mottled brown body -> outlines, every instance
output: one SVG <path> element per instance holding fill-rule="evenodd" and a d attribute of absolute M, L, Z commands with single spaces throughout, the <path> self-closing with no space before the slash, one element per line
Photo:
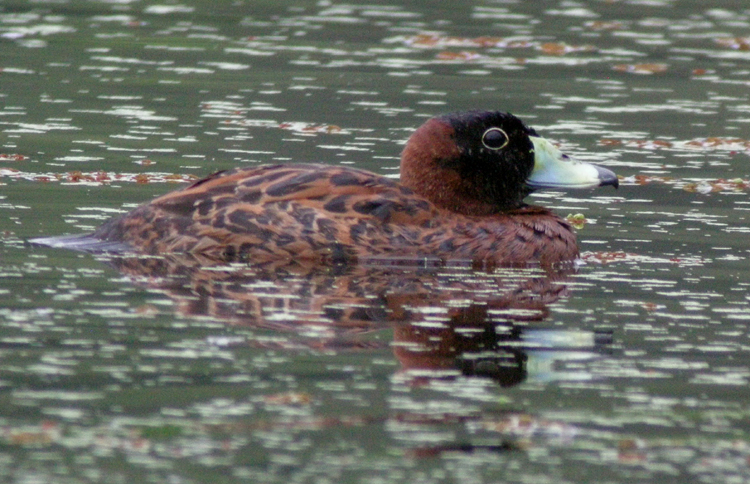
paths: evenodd
<path fill-rule="evenodd" d="M 363 170 L 320 164 L 297 164 L 239 168 L 211 175 L 182 190 L 167 194 L 101 226 L 93 234 L 35 239 L 31 243 L 94 252 L 119 252 L 126 250 L 150 254 L 188 254 L 207 265 L 237 261 L 268 265 L 366 261 L 373 258 L 467 260 L 484 265 L 523 265 L 536 262 L 546 266 L 577 258 L 578 252 L 572 226 L 546 209 L 524 205 L 523 199 L 535 188 L 618 186 L 617 175 L 603 168 L 571 160 L 512 114 L 495 111 L 469 111 L 434 117 L 415 130 L 402 151 L 399 182 Z"/>
<path fill-rule="evenodd" d="M 123 242 L 139 251 L 152 254 L 171 253 L 191 253 L 210 262 L 259 261 L 274 259 L 336 261 L 350 261 L 377 256 L 416 257 L 437 257 L 445 259 L 465 259 L 503 264 L 537 261 L 544 265 L 574 259 L 578 253 L 574 234 L 569 224 L 545 209 L 527 206 L 493 215 L 469 216 L 438 208 L 431 202 L 391 179 L 356 169 L 311 164 L 240 168 L 215 174 L 184 189 L 163 196 L 103 225 L 92 236 L 102 241 Z"/>

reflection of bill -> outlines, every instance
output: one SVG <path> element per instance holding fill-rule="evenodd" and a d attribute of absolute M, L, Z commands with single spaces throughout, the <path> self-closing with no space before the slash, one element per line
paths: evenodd
<path fill-rule="evenodd" d="M 499 343 L 496 352 L 474 354 L 464 353 L 457 360 L 458 366 L 465 375 L 489 377 L 495 380 L 503 386 L 509 386 L 525 381 L 582 380 L 591 379 L 591 375 L 578 369 L 568 370 L 558 368 L 569 363 L 586 361 L 600 356 L 612 347 L 612 331 L 593 331 L 545 329 L 525 330 L 519 331 L 519 341 Z"/>
<path fill-rule="evenodd" d="M 230 324 L 279 331 L 284 335 L 277 344 L 343 350 L 390 346 L 402 367 L 414 380 L 449 377 L 450 373 L 489 377 L 504 386 L 515 385 L 532 374 L 542 378 L 553 371 L 545 362 L 553 352 L 563 350 L 569 357 L 579 350 L 588 351 L 600 345 L 589 333 L 528 329 L 529 324 L 542 322 L 548 317 L 548 306 L 568 293 L 566 281 L 573 268 L 554 270 L 537 267 L 473 269 L 470 263 L 452 262 L 449 266 L 437 260 L 408 261 L 404 259 L 378 260 L 365 265 L 323 266 L 280 266 L 264 267 L 236 264 L 207 267 L 189 256 L 144 257 L 143 256 L 107 258 L 106 262 L 140 283 L 163 292 L 174 301 L 178 312 L 189 317 L 207 317 Z M 371 332 L 393 330 L 393 338 L 386 343 L 367 336 Z"/>
<path fill-rule="evenodd" d="M 612 332 L 594 332 L 575 330 L 541 329 L 528 329 L 527 325 L 519 322 L 507 321 L 497 324 L 490 318 L 480 317 L 472 324 L 457 326 L 447 324 L 425 328 L 415 324 L 398 325 L 395 331 L 395 353 L 403 368 L 411 373 L 415 381 L 437 378 L 448 378 L 459 375 L 491 378 L 503 387 L 512 386 L 527 380 L 542 381 L 565 379 L 590 379 L 590 374 L 577 370 L 566 371 L 557 367 L 572 362 L 579 362 L 597 357 L 612 345 Z M 478 314 L 477 308 L 472 308 L 469 313 Z"/>

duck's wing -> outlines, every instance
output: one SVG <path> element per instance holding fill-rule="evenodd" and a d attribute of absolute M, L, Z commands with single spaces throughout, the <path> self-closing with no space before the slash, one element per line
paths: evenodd
<path fill-rule="evenodd" d="M 398 236 L 414 240 L 419 229 L 435 223 L 437 211 L 432 204 L 391 179 L 361 170 L 325 165 L 280 165 L 255 168 L 242 168 L 216 173 L 181 190 L 167 194 L 101 226 L 92 236 L 98 240 L 129 245 L 139 251 L 153 254 L 168 253 L 195 253 L 222 260 L 259 256 L 319 259 L 321 254 L 345 250 L 344 258 L 351 257 L 350 252 L 364 253 L 397 250 L 393 243 Z"/>
<path fill-rule="evenodd" d="M 433 217 L 435 209 L 429 202 L 391 179 L 358 169 L 316 164 L 298 164 L 273 166 L 250 169 L 245 168 L 216 173 L 182 190 L 165 195 L 153 201 L 150 205 L 178 216 L 187 216 L 195 220 L 213 218 L 220 212 L 228 214 L 243 210 L 257 214 L 263 210 L 283 210 L 293 205 L 296 209 L 317 211 L 332 219 L 373 218 L 387 223 L 406 224 L 421 224 Z"/>

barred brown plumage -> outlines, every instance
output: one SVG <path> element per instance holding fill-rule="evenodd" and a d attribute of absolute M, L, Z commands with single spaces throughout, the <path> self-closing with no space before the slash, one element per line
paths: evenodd
<path fill-rule="evenodd" d="M 198 253 L 204 261 L 224 262 L 278 259 L 347 262 L 370 256 L 429 257 L 489 261 L 496 264 L 517 264 L 535 261 L 546 265 L 574 259 L 579 254 L 571 225 L 547 209 L 525 205 L 522 199 L 534 189 L 550 186 L 558 188 L 609 185 L 617 186 L 617 177 L 608 170 L 569 159 L 515 117 L 503 112 L 475 111 L 431 118 L 411 136 L 402 153 L 400 183 L 380 175 L 353 168 L 320 164 L 293 164 L 237 168 L 216 173 L 183 189 L 158 198 L 102 225 L 91 234 L 79 237 L 37 239 L 31 242 L 87 250 L 127 249 L 149 254 Z"/>

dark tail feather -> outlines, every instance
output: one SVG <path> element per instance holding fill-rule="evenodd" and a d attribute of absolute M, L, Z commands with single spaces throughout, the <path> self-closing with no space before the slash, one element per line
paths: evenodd
<path fill-rule="evenodd" d="M 35 238 L 27 241 L 33 246 L 43 246 L 57 248 L 62 248 L 84 252 L 93 253 L 100 253 L 104 252 L 111 253 L 119 253 L 132 251 L 132 248 L 127 244 L 123 242 L 109 241 L 99 239 L 90 234 Z"/>

